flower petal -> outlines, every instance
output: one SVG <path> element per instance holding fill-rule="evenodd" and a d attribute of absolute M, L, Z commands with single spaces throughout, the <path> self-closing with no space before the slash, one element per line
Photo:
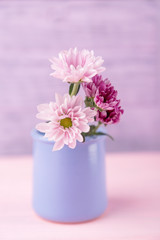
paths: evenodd
<path fill-rule="evenodd" d="M 90 128 L 88 124 L 81 122 L 79 124 L 79 129 L 83 132 L 88 132 Z"/>
<path fill-rule="evenodd" d="M 56 103 L 59 105 L 61 105 L 63 103 L 63 99 L 62 96 L 56 93 L 55 94 Z"/>
<path fill-rule="evenodd" d="M 40 123 L 36 125 L 36 129 L 41 132 L 45 132 L 49 130 L 49 125 L 46 123 Z"/>
<path fill-rule="evenodd" d="M 58 141 L 54 144 L 53 151 L 56 151 L 62 149 L 64 145 L 63 139 L 62 139 Z"/>
<path fill-rule="evenodd" d="M 48 103 L 46 104 L 41 104 L 37 106 L 38 113 L 39 112 L 44 111 L 48 109 L 49 109 L 49 104 Z"/>
<path fill-rule="evenodd" d="M 83 142 L 83 138 L 81 134 L 77 134 L 76 137 L 76 138 L 79 142 Z"/>
<path fill-rule="evenodd" d="M 69 147 L 73 149 L 76 147 L 76 140 L 74 138 L 72 142 L 68 144 Z"/>

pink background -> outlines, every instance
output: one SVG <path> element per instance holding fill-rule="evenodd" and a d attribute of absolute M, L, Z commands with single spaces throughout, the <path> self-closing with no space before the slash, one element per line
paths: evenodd
<path fill-rule="evenodd" d="M 22 154 L 31 153 L 31 143 L 30 131 L 35 125 L 37 121 L 35 117 L 37 104 L 47 102 L 54 99 L 54 91 L 65 93 L 67 85 L 62 84 L 61 80 L 52 79 L 49 75 L 51 72 L 49 58 L 57 54 L 60 50 L 72 47 L 94 49 L 96 55 L 102 55 L 105 60 L 105 66 L 107 70 L 105 76 L 109 77 L 112 82 L 118 90 L 125 113 L 118 125 L 108 127 L 108 132 L 113 135 L 116 140 L 115 143 L 107 139 L 107 147 L 108 151 L 160 150 L 159 129 L 160 120 L 159 67 L 160 58 L 159 47 L 160 42 L 159 29 L 159 18 L 160 5 L 159 1 L 137 0 L 133 1 L 121 0 L 109 0 L 103 1 L 93 0 L 91 1 L 0 1 L 0 113 L 0 124 L 1 128 L 0 147 L 0 154 Z"/>

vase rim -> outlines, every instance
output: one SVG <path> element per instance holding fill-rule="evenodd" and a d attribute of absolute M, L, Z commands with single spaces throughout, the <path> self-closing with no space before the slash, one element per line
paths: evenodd
<path fill-rule="evenodd" d="M 44 137 L 44 133 L 41 132 L 35 129 L 34 128 L 31 132 L 31 134 L 32 138 L 36 140 L 45 142 L 49 144 L 53 144 L 56 142 L 52 140 L 53 141 L 49 141 L 48 139 Z M 102 140 L 104 140 L 106 136 L 104 135 L 101 135 L 97 136 L 90 136 L 92 137 L 87 136 L 86 139 L 85 144 L 87 144 L 95 142 Z M 99 128 L 102 130 L 100 131 L 106 132 L 104 128 Z M 82 144 L 82 143 L 77 141 L 77 144 Z"/>

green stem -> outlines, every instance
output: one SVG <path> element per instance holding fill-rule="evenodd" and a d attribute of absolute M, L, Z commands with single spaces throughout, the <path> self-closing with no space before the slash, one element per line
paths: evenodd
<path fill-rule="evenodd" d="M 76 83 L 74 83 L 73 89 L 71 93 L 71 96 L 76 95 L 80 84 L 80 82 Z"/>
<path fill-rule="evenodd" d="M 97 126 L 95 127 L 94 132 L 96 133 L 97 130 L 101 124 L 101 122 L 98 122 Z"/>

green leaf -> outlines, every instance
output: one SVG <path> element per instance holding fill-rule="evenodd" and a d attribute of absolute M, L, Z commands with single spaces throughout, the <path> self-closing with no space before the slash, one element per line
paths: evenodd
<path fill-rule="evenodd" d="M 86 97 L 85 101 L 85 105 L 88 107 L 94 107 L 94 102 L 92 98 Z"/>
<path fill-rule="evenodd" d="M 107 136 L 112 140 L 114 140 L 114 138 L 110 135 L 106 133 L 102 132 L 96 132 L 95 135 L 103 135 Z"/>
<path fill-rule="evenodd" d="M 108 135 L 106 133 L 102 132 L 95 132 L 95 135 Z"/>
<path fill-rule="evenodd" d="M 113 142 L 114 140 L 114 138 L 110 135 L 106 133 L 102 132 L 95 132 L 94 129 L 94 125 L 91 125 L 90 127 L 90 131 L 86 133 L 82 133 L 83 138 L 87 137 L 85 136 L 90 136 L 88 137 L 93 136 L 108 136 Z"/>
<path fill-rule="evenodd" d="M 79 84 L 76 95 L 77 95 L 80 89 L 80 84 Z"/>
<path fill-rule="evenodd" d="M 74 84 L 74 83 L 71 83 L 69 89 L 69 94 L 70 96 L 73 90 Z M 76 95 L 77 95 L 80 89 L 80 85 L 79 83 L 78 87 Z"/>
<path fill-rule="evenodd" d="M 69 89 L 69 95 L 71 95 L 73 89 L 74 83 L 71 83 Z"/>
<path fill-rule="evenodd" d="M 81 133 L 81 134 L 83 138 L 83 142 L 85 142 L 85 133 Z"/>

